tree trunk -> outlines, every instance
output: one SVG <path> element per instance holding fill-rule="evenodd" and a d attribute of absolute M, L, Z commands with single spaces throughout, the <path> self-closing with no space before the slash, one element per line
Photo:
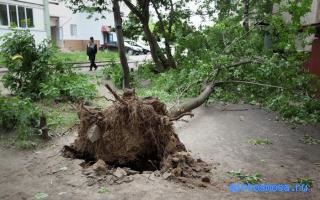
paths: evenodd
<path fill-rule="evenodd" d="M 215 86 L 219 85 L 224 82 L 217 82 L 216 78 L 217 78 L 220 73 L 221 69 L 220 65 L 216 66 L 218 67 L 213 68 L 213 73 L 216 69 L 217 70 L 213 79 L 213 80 L 206 84 L 206 85 L 200 94 L 196 97 L 184 103 L 180 106 L 175 109 L 168 114 L 171 118 L 177 117 L 182 115 L 183 113 L 187 113 L 200 106 L 208 99 L 213 91 Z M 244 60 L 239 62 L 231 64 L 226 68 L 230 68 L 229 69 L 254 62 L 253 60 Z M 232 82 L 236 82 L 238 81 L 234 81 Z"/>
<path fill-rule="evenodd" d="M 115 25 L 116 30 L 117 40 L 118 49 L 120 60 L 122 66 L 123 74 L 123 87 L 126 88 L 130 88 L 129 72 L 129 68 L 127 60 L 125 48 L 124 44 L 124 40 L 122 26 L 122 20 L 120 11 L 119 0 L 114 0 L 112 1 L 113 5 L 113 9 Z"/>
<path fill-rule="evenodd" d="M 249 4 L 249 0 L 243 0 L 244 6 L 244 20 L 243 25 L 246 32 L 250 31 L 249 30 L 249 7 L 250 9 Z"/>
<path fill-rule="evenodd" d="M 176 117 L 184 113 L 189 112 L 198 107 L 202 105 L 208 98 L 213 91 L 215 83 L 213 82 L 212 82 L 207 85 L 206 86 L 204 90 L 200 93 L 200 95 L 186 102 L 180 106 L 176 109 L 171 112 L 170 112 L 169 116 L 172 117 Z"/>
<path fill-rule="evenodd" d="M 170 66 L 167 59 L 164 54 L 161 50 L 154 35 L 151 31 L 149 27 L 149 15 L 150 17 L 149 9 L 149 5 L 150 1 L 137 1 L 140 6 L 140 7 L 136 6 L 129 0 L 123 0 L 123 1 L 128 7 L 132 12 L 134 14 L 137 16 L 142 24 L 144 33 L 145 33 L 147 39 L 150 46 L 150 48 L 151 54 L 156 66 L 156 71 L 160 72 L 164 72 L 166 70 L 170 68 Z"/>
<path fill-rule="evenodd" d="M 176 68 L 176 63 L 173 56 L 171 52 L 171 47 L 169 43 L 165 37 L 165 49 L 168 61 L 169 66 L 172 68 Z"/>
<path fill-rule="evenodd" d="M 149 27 L 149 25 L 147 21 L 144 21 L 143 24 L 143 29 L 150 46 L 150 49 L 153 60 L 154 59 L 157 69 L 157 71 L 162 72 L 170 68 L 169 64 L 168 66 L 168 61 L 164 54 L 160 48 L 154 35 L 151 31 Z"/>

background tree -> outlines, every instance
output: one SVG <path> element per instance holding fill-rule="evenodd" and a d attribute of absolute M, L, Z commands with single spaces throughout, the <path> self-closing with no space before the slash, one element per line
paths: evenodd
<path fill-rule="evenodd" d="M 126 56 L 124 42 L 122 27 L 122 20 L 119 2 L 119 0 L 110 0 L 89 1 L 83 0 L 65 0 L 67 4 L 74 12 L 86 12 L 92 15 L 95 13 L 99 13 L 101 15 L 101 19 L 106 17 L 102 14 L 106 11 L 110 12 L 110 8 L 112 5 L 112 10 L 114 15 L 114 19 L 117 37 L 117 42 L 119 55 L 123 73 L 123 85 L 126 89 L 130 87 L 129 79 L 129 68 Z"/>

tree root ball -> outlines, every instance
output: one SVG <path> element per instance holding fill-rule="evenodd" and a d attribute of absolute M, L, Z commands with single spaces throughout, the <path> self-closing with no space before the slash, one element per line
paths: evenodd
<path fill-rule="evenodd" d="M 198 177 L 193 174 L 204 170 L 203 163 L 199 166 L 186 151 L 184 144 L 182 144 L 174 130 L 172 121 L 176 120 L 169 117 L 165 104 L 161 102 L 156 98 L 150 97 L 142 99 L 138 98 L 132 90 L 126 90 L 121 98 L 110 88 L 107 88 L 112 92 L 115 97 L 116 101 L 104 110 L 92 109 L 86 108 L 82 105 L 78 115 L 80 119 L 80 125 L 78 135 L 74 143 L 70 146 L 65 146 L 64 153 L 70 157 L 71 153 L 74 157 L 91 161 L 103 160 L 108 165 L 116 167 L 128 167 L 137 171 L 154 171 L 159 170 L 163 173 L 169 173 L 174 176 Z"/>

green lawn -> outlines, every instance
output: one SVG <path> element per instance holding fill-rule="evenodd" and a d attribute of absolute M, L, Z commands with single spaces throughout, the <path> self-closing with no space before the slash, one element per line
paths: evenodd
<path fill-rule="evenodd" d="M 84 62 L 88 61 L 88 58 L 85 51 L 78 51 L 74 52 L 59 52 L 58 55 L 64 62 Z M 97 55 L 96 56 L 96 61 L 109 61 L 113 59 L 116 60 L 118 60 L 118 54 L 117 52 L 109 51 L 98 51 Z"/>

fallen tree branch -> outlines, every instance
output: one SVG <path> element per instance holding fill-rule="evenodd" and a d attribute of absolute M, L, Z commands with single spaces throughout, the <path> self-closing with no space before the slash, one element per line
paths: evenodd
<path fill-rule="evenodd" d="M 93 99 L 105 99 L 106 101 L 117 102 L 115 100 L 107 98 L 108 97 L 102 96 L 98 96 L 100 97 L 96 97 Z"/>
<path fill-rule="evenodd" d="M 239 83 L 255 85 L 261 86 L 274 88 L 281 89 L 285 89 L 284 87 L 273 85 L 260 83 L 256 82 L 244 81 L 238 80 L 240 81 L 234 80 L 230 81 L 222 81 L 216 82 L 216 85 L 222 84 L 235 83 Z"/>
<path fill-rule="evenodd" d="M 170 121 L 176 121 L 185 116 L 189 116 L 193 117 L 194 115 L 194 114 L 190 112 L 187 112 L 183 113 L 178 116 L 170 118 Z"/>
<path fill-rule="evenodd" d="M 115 98 L 117 100 L 121 103 L 125 105 L 127 105 L 127 102 L 126 102 L 119 96 L 118 95 L 107 83 L 105 86 L 112 94 Z"/>

